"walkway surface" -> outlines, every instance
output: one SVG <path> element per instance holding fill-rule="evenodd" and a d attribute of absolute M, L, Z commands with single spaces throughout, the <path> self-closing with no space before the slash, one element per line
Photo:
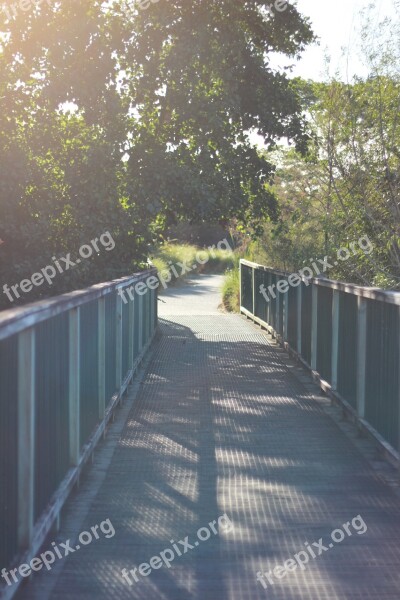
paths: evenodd
<path fill-rule="evenodd" d="M 110 518 L 116 534 L 108 539 L 103 536 L 56 563 L 51 571 L 42 571 L 24 588 L 21 598 L 32 600 L 59 599 L 236 600 L 278 599 L 285 600 L 398 600 L 400 596 L 400 501 L 313 395 L 306 378 L 290 367 L 283 355 L 261 330 L 243 318 L 218 311 L 220 276 L 199 276 L 184 287 L 169 290 L 159 303 L 162 334 L 157 341 L 136 399 L 128 400 L 119 418 L 128 417 L 124 426 L 116 422 L 79 492 L 70 502 L 57 542 L 71 538 L 71 545 L 76 548 L 79 533 Z M 176 544 L 171 569 L 154 559 L 152 572 L 145 565 L 131 587 L 121 576 L 122 569 L 132 570 Z M 260 582 L 256 578 L 257 571 L 271 573 Z M 275 568 L 289 560 L 287 572 Z M 339 527 L 343 533 L 335 532 L 335 543 L 330 533 Z M 181 542 L 187 537 L 191 548 Z"/>

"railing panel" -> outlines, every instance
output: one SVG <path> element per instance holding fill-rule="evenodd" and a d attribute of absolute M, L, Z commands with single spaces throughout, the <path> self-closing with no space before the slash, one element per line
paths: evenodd
<path fill-rule="evenodd" d="M 0 342 L 0 563 L 1 567 L 10 563 L 18 552 L 18 508 L 16 500 L 18 493 L 17 485 L 18 479 L 18 386 L 17 382 L 18 354 L 18 337 L 14 336 L 8 340 Z"/>
<path fill-rule="evenodd" d="M 302 356 L 306 363 L 311 367 L 311 342 L 312 320 L 312 288 L 310 284 L 301 283 L 302 295 L 301 324 L 302 346 Z"/>
<path fill-rule="evenodd" d="M 243 307 L 251 312 L 253 310 L 252 299 L 252 269 L 246 266 L 242 266 L 241 283 L 241 302 Z"/>
<path fill-rule="evenodd" d="M 152 334 L 152 324 L 153 304 L 153 296 L 154 292 L 153 290 L 149 290 L 149 301 L 148 299 L 149 307 L 149 323 L 148 338 L 149 340 Z"/>
<path fill-rule="evenodd" d="M 151 290 L 147 289 L 145 294 L 146 304 L 146 308 L 145 312 L 146 318 L 146 345 L 151 335 Z"/>
<path fill-rule="evenodd" d="M 129 363 L 129 339 L 130 335 L 129 326 L 129 311 L 131 299 L 127 303 L 123 303 L 122 308 L 122 377 L 126 374 L 131 366 Z"/>
<path fill-rule="evenodd" d="M 138 296 L 139 295 L 135 295 L 134 300 L 134 329 L 133 333 L 134 339 L 134 361 L 137 359 L 140 353 L 140 300 Z"/>
<path fill-rule="evenodd" d="M 337 390 L 350 405 L 355 409 L 357 408 L 357 380 L 355 375 L 357 371 L 357 319 L 358 305 L 356 296 L 343 292 L 339 292 L 340 296 L 339 323 L 338 358 L 338 379 Z"/>
<path fill-rule="evenodd" d="M 264 271 L 256 270 L 255 273 L 255 315 L 264 321 L 266 321 L 267 317 L 266 312 L 267 307 L 267 303 L 260 290 L 260 286 L 264 286 L 265 290 L 266 278 L 266 274 Z"/>
<path fill-rule="evenodd" d="M 80 442 L 82 446 L 92 433 L 99 421 L 99 392 L 98 388 L 99 368 L 99 344 L 98 301 L 96 300 L 82 306 L 80 318 L 80 358 L 81 364 L 80 371 L 81 375 L 80 382 Z"/>
<path fill-rule="evenodd" d="M 332 345 L 332 308 L 333 290 L 328 288 L 320 287 L 318 290 L 318 313 L 317 320 L 318 324 L 317 331 L 317 370 L 321 377 L 328 382 L 331 382 Z"/>
<path fill-rule="evenodd" d="M 113 293 L 106 296 L 105 301 L 106 323 L 106 339 L 105 337 L 106 345 L 106 398 L 110 399 L 116 391 L 116 313 L 117 295 Z"/>
<path fill-rule="evenodd" d="M 283 336 L 284 332 L 284 309 L 285 295 L 280 293 L 277 290 L 273 292 L 276 294 L 277 298 L 278 311 L 277 324 L 277 330 L 280 335 Z M 282 279 L 282 277 L 278 276 L 276 278 L 277 286 Z"/>
<path fill-rule="evenodd" d="M 365 414 L 366 418 L 380 434 L 396 448 L 400 450 L 398 437 L 399 411 L 398 371 L 399 361 L 399 312 L 398 307 L 373 300 L 367 300 L 367 353 L 365 399 Z"/>
<path fill-rule="evenodd" d="M 271 319 L 270 322 L 271 327 L 278 332 L 277 309 L 277 298 L 276 294 L 271 295 L 269 292 L 270 303 L 269 301 Z M 277 279 L 277 275 L 273 273 L 270 273 L 270 289 L 273 291 L 276 287 Z"/>
<path fill-rule="evenodd" d="M 272 307 L 271 298 L 270 301 L 266 303 L 266 322 L 270 325 L 272 325 L 272 314 L 273 310 Z M 267 293 L 268 293 L 268 289 L 271 284 L 272 278 L 272 274 L 268 271 L 264 271 L 265 288 L 267 289 Z"/>
<path fill-rule="evenodd" d="M 35 500 L 34 515 L 35 521 L 45 509 L 52 495 L 59 485 L 70 466 L 69 459 L 69 356 L 69 333 L 68 312 L 39 324 L 36 328 L 36 377 L 35 396 L 36 400 L 35 423 L 36 440 L 35 449 Z"/>
<path fill-rule="evenodd" d="M 298 292 L 297 287 L 290 287 L 287 293 L 288 308 L 287 312 L 288 322 L 288 342 L 293 348 L 297 348 L 297 338 L 298 310 Z"/>
<path fill-rule="evenodd" d="M 146 318 L 147 310 L 146 296 L 142 293 L 140 296 L 141 310 L 140 323 L 139 325 L 141 329 L 141 347 L 142 349 L 145 345 L 147 336 L 146 331 L 147 327 L 146 326 L 147 316 Z"/>

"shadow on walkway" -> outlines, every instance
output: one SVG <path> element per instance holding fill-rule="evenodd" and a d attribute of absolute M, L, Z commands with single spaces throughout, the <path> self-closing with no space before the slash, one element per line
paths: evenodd
<path fill-rule="evenodd" d="M 69 557 L 51 592 L 46 591 L 53 572 L 38 574 L 44 598 L 180 600 L 247 600 L 270 598 L 285 600 L 317 600 L 398 599 L 400 547 L 400 511 L 398 499 L 377 479 L 357 450 L 320 408 L 287 368 L 261 332 L 238 317 L 212 316 L 161 320 L 161 333 L 143 385 L 125 427 L 104 482 L 91 507 L 85 530 L 109 517 L 117 531 L 113 539 L 100 539 Z M 270 571 L 304 548 L 304 543 L 329 539 L 332 531 L 360 514 L 369 528 L 362 536 L 355 533 L 315 560 L 264 589 L 256 579 L 256 571 Z M 235 527 L 224 529 L 173 561 L 170 570 L 164 566 L 130 586 L 121 578 L 121 570 L 136 568 L 187 536 L 193 545 L 198 530 L 226 513 Z M 26 587 L 22 597 L 30 598 L 30 586 Z"/>

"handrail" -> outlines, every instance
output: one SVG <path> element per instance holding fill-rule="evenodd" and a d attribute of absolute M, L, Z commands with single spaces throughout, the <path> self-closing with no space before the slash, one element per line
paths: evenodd
<path fill-rule="evenodd" d="M 309 278 L 279 271 L 244 259 L 240 260 L 240 312 L 268 330 L 285 348 L 309 369 L 324 391 L 337 401 L 358 425 L 377 440 L 389 458 L 398 466 L 400 457 L 400 293 L 353 285 L 318 277 Z"/>
<path fill-rule="evenodd" d="M 303 282 L 309 282 L 309 284 L 313 284 L 331 289 L 353 294 L 365 298 L 375 300 L 379 300 L 390 304 L 394 304 L 400 306 L 400 292 L 394 291 L 383 290 L 380 288 L 361 286 L 328 279 L 324 277 L 319 277 L 307 278 L 303 276 L 301 278 Z M 293 273 L 278 270 L 243 259 L 240 261 L 243 265 L 279 275 L 284 278 L 289 276 Z"/>
<path fill-rule="evenodd" d="M 135 284 L 141 281 L 145 281 L 148 277 L 157 273 L 156 269 L 149 269 L 148 271 L 141 273 L 104 283 L 96 284 L 88 288 L 74 291 L 19 307 L 8 309 L 0 312 L 0 341 L 9 337 L 50 318 L 94 300 L 99 299 L 115 291 L 121 287 L 125 288 Z"/>
<path fill-rule="evenodd" d="M 85 465 L 104 432 L 155 335 L 157 327 L 157 269 L 150 269 L 144 272 L 5 311 L 0 314 L 0 477 L 0 568 L 28 564 L 41 548 Z M 0 582 L 0 599 L 5 600 L 12 598 L 19 586 L 20 581 L 10 587 Z"/>

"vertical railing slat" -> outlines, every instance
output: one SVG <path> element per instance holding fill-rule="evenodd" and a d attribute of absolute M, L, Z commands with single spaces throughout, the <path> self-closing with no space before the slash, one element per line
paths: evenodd
<path fill-rule="evenodd" d="M 129 332 L 129 340 L 128 361 L 128 369 L 132 369 L 134 361 L 134 325 L 135 297 L 132 298 L 134 299 L 129 301 L 129 326 L 128 324 Z"/>
<path fill-rule="evenodd" d="M 243 275 L 242 271 L 243 271 L 244 266 L 240 261 L 239 266 L 239 287 L 240 303 L 240 307 L 242 307 L 244 306 L 243 301 Z"/>
<path fill-rule="evenodd" d="M 138 294 L 137 299 L 139 303 L 139 324 L 138 322 L 139 330 L 139 353 L 141 353 L 143 346 L 143 330 L 144 326 L 143 311 L 143 296 Z"/>
<path fill-rule="evenodd" d="M 301 283 L 297 289 L 297 351 L 300 357 L 302 354 L 302 287 Z"/>
<path fill-rule="evenodd" d="M 281 299 L 280 294 L 276 292 L 276 307 L 275 326 L 276 333 L 279 334 L 280 316 L 281 306 Z"/>
<path fill-rule="evenodd" d="M 256 276 L 256 269 L 254 266 L 252 269 L 252 276 L 251 280 L 252 290 L 252 313 L 255 317 L 256 315 L 256 286 L 255 282 Z"/>
<path fill-rule="evenodd" d="M 365 418 L 365 393 L 366 371 L 367 336 L 367 300 L 359 296 L 358 299 L 357 335 L 357 371 L 356 375 L 357 381 L 357 413 L 360 418 Z"/>
<path fill-rule="evenodd" d="M 28 548 L 32 540 L 34 520 L 35 444 L 35 330 L 31 328 L 19 334 L 18 339 L 18 544 L 21 549 Z"/>
<path fill-rule="evenodd" d="M 98 301 L 98 392 L 99 414 L 99 418 L 101 421 L 104 417 L 106 408 L 106 313 L 105 298 L 100 298 Z"/>
<path fill-rule="evenodd" d="M 120 389 L 122 384 L 122 334 L 123 316 L 122 299 L 119 293 L 116 298 L 116 389 L 118 393 Z"/>
<path fill-rule="evenodd" d="M 339 290 L 333 290 L 332 313 L 332 345 L 331 368 L 331 386 L 333 391 L 337 391 L 338 381 L 338 365 L 339 335 L 339 329 L 340 307 L 340 298 L 341 296 Z"/>
<path fill-rule="evenodd" d="M 70 462 L 73 467 L 79 465 L 80 449 L 80 307 L 70 309 L 69 316 L 69 444 Z"/>
<path fill-rule="evenodd" d="M 287 292 L 283 294 L 283 339 L 286 343 L 288 341 L 289 325 L 289 289 Z"/>
<path fill-rule="evenodd" d="M 312 285 L 312 310 L 311 308 L 312 316 L 311 343 L 311 367 L 313 371 L 317 371 L 317 360 L 318 338 L 318 287 L 314 282 Z"/>

